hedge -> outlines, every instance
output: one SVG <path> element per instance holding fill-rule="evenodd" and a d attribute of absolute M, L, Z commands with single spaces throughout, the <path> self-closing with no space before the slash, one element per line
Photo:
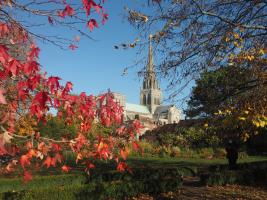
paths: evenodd
<path fill-rule="evenodd" d="M 267 186 L 267 163 L 265 162 L 258 162 L 260 163 L 247 164 L 243 164 L 239 165 L 238 170 L 229 170 L 224 166 L 214 166 L 210 168 L 209 172 L 204 173 L 200 174 L 200 178 L 203 184 L 210 185 L 221 185 L 232 184 L 260 186 Z"/>
<path fill-rule="evenodd" d="M 7 191 L 0 193 L 0 198 L 6 200 L 8 199 L 17 200 L 54 199 L 62 199 L 66 200 L 75 199 L 106 199 L 110 198 L 115 199 L 121 199 L 128 197 L 136 196 L 140 193 L 158 194 L 159 193 L 175 190 L 182 182 L 181 175 L 178 168 L 163 168 L 157 169 L 149 168 L 143 169 L 136 169 L 131 173 L 108 172 L 100 174 L 95 174 L 90 177 L 88 177 L 86 181 L 80 179 L 79 181 L 69 182 L 74 179 L 72 175 L 67 178 L 65 182 L 59 179 L 59 184 L 55 184 L 55 176 L 51 178 L 51 183 L 47 177 L 46 180 L 49 183 L 41 186 L 40 183 L 37 187 L 29 187 L 26 189 L 15 191 Z M 57 177 L 60 179 L 60 176 Z"/>

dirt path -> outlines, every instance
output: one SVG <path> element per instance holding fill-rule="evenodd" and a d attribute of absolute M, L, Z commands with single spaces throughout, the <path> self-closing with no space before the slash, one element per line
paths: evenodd
<path fill-rule="evenodd" d="M 235 185 L 217 186 L 202 186 L 199 181 L 199 178 L 195 177 L 184 177 L 184 185 L 179 188 L 176 191 L 167 193 L 154 197 L 147 195 L 141 195 L 132 199 L 133 200 L 267 200 L 267 188 L 260 188 L 244 186 Z"/>

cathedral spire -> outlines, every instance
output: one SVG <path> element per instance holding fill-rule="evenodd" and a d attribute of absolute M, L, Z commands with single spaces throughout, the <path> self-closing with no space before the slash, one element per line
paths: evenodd
<path fill-rule="evenodd" d="M 149 73 L 154 72 L 153 65 L 153 55 L 152 42 L 153 36 L 151 33 L 149 36 L 149 52 L 148 57 L 147 72 Z"/>
<path fill-rule="evenodd" d="M 141 88 L 140 95 L 140 101 L 141 105 L 144 105 L 148 107 L 151 113 L 152 114 L 153 114 L 157 106 L 161 104 L 162 93 L 161 92 L 159 85 L 157 81 L 156 75 L 154 70 L 153 61 L 153 54 L 152 41 L 153 37 L 151 34 L 149 37 L 148 62 L 147 60 L 147 62 L 145 76 L 144 74 L 143 87 Z"/>

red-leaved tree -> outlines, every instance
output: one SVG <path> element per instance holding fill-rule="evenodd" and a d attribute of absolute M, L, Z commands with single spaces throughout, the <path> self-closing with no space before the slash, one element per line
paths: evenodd
<path fill-rule="evenodd" d="M 23 4 L 18 1 L 6 0 L 1 0 L 0 3 L 0 77 L 0 125 L 1 129 L 0 140 L 0 156 L 10 155 L 13 158 L 6 164 L 5 171 L 10 173 L 17 168 L 22 168 L 24 173 L 24 180 L 28 181 L 32 178 L 31 171 L 38 168 L 44 167 L 48 168 L 57 166 L 61 167 L 62 171 L 68 172 L 71 168 L 67 166 L 63 155 L 63 151 L 72 151 L 76 156 L 76 164 L 82 163 L 86 172 L 95 167 L 93 161 L 98 159 L 113 160 L 117 163 L 117 169 L 121 171 L 129 169 L 125 161 L 128 155 L 128 151 L 125 144 L 131 143 L 136 151 L 139 147 L 135 139 L 141 126 L 137 120 L 123 125 L 122 120 L 123 110 L 114 100 L 112 93 L 108 93 L 97 96 L 92 95 L 88 96 L 83 92 L 79 95 L 75 95 L 71 94 L 73 86 L 71 82 L 68 82 L 64 85 L 59 77 L 52 76 L 47 77 L 46 73 L 42 70 L 38 61 L 38 57 L 40 50 L 33 41 L 33 38 L 38 36 L 28 30 L 20 23 L 13 19 L 7 10 L 16 9 L 33 14 L 47 17 L 48 23 L 53 24 L 59 23 L 64 26 L 74 26 L 70 21 L 62 22 L 66 18 L 71 18 L 85 23 L 91 31 L 98 26 L 96 19 L 90 17 L 92 10 L 99 14 L 103 24 L 107 19 L 107 15 L 102 6 L 104 0 L 100 1 L 98 4 L 92 0 L 75 1 L 75 4 L 68 4 L 67 1 L 29 1 Z M 45 137 L 41 132 L 35 131 L 23 136 L 16 133 L 15 126 L 22 113 L 37 121 L 45 122 L 48 114 L 51 109 L 57 110 L 57 117 L 63 119 L 67 125 L 75 124 L 77 129 L 75 136 L 56 139 Z M 109 134 L 99 134 L 92 139 L 86 136 L 94 123 L 100 123 L 105 127 L 114 126 L 117 129 Z M 56 5 L 52 10 L 47 9 L 52 4 Z M 70 49 L 75 49 L 76 45 L 70 44 Z M 45 9 L 37 9 L 43 5 Z M 82 18 L 83 13 L 86 19 Z"/>

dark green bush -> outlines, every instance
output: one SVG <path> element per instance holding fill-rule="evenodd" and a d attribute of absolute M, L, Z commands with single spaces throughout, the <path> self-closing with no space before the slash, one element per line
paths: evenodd
<path fill-rule="evenodd" d="M 20 200 L 51 199 L 62 199 L 66 200 L 73 199 L 106 199 L 110 198 L 115 199 L 122 199 L 126 197 L 130 197 L 135 196 L 140 193 L 156 194 L 169 191 L 174 190 L 182 183 L 181 174 L 178 168 L 142 168 L 138 169 L 134 169 L 132 173 L 120 173 L 113 171 L 98 174 L 94 174 L 86 179 L 88 180 L 78 178 L 78 182 L 73 179 L 76 175 L 64 176 L 40 177 L 39 180 L 33 180 L 31 188 L 29 185 L 20 189 L 16 187 L 16 190 L 13 189 L 0 193 L 0 199 Z M 58 177 L 58 184 L 56 184 L 56 177 Z M 12 180 L 10 180 L 10 184 L 12 184 Z M 36 188 L 34 184 L 37 184 Z"/>
<path fill-rule="evenodd" d="M 267 163 L 262 162 L 264 163 L 243 164 L 239 165 L 238 170 L 228 170 L 228 166 L 224 165 L 218 166 L 212 166 L 209 171 L 210 172 L 202 173 L 200 176 L 202 183 L 209 185 L 222 185 L 231 184 L 250 185 L 267 186 Z"/>

